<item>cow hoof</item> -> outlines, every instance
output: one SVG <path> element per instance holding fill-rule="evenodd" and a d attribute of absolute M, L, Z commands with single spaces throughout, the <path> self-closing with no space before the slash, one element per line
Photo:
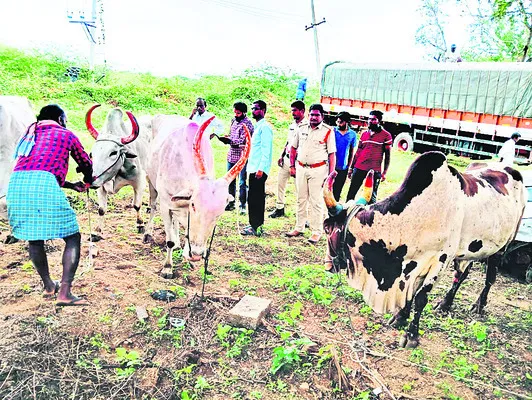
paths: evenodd
<path fill-rule="evenodd" d="M 451 307 L 445 300 L 441 300 L 434 308 L 434 310 L 439 312 L 442 313 L 447 313 L 449 312 Z"/>
<path fill-rule="evenodd" d="M 484 314 L 483 313 L 483 309 L 484 307 L 478 303 L 476 303 L 472 305 L 470 309 L 470 312 L 480 315 Z"/>
<path fill-rule="evenodd" d="M 399 342 L 399 346 L 402 348 L 406 348 L 411 349 L 416 348 L 419 344 L 419 339 L 414 337 L 408 337 L 411 336 L 407 333 L 400 338 Z"/>
<path fill-rule="evenodd" d="M 141 225 L 138 225 L 137 228 L 139 234 L 144 234 L 145 232 L 145 226 Z"/>
<path fill-rule="evenodd" d="M 166 267 L 162 269 L 160 273 L 161 277 L 165 279 L 173 279 L 175 276 L 174 271 L 173 273 L 172 268 L 168 267 Z"/>
<path fill-rule="evenodd" d="M 397 315 L 393 315 L 387 322 L 389 326 L 396 328 L 400 328 L 405 326 L 407 322 L 407 319 Z"/>
<path fill-rule="evenodd" d="M 6 245 L 17 243 L 19 240 L 13 236 L 12 235 L 8 235 L 5 240 L 4 243 L 4 244 L 8 244 Z"/>
<path fill-rule="evenodd" d="M 153 237 L 149 234 L 145 234 L 143 238 L 143 243 L 145 244 L 152 243 L 153 241 Z"/>

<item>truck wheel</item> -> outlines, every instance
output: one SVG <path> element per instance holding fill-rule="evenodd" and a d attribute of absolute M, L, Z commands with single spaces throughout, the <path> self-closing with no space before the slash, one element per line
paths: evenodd
<path fill-rule="evenodd" d="M 412 151 L 413 149 L 413 141 L 412 137 L 409 133 L 405 132 L 402 132 L 396 136 L 393 142 L 393 148 L 394 148 L 400 151 Z"/>

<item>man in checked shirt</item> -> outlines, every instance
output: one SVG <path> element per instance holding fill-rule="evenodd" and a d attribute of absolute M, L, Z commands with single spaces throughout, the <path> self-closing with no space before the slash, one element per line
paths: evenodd
<path fill-rule="evenodd" d="M 236 102 L 233 107 L 235 116 L 231 121 L 229 137 L 215 135 L 221 142 L 230 146 L 227 157 L 227 169 L 228 171 L 237 163 L 241 156 L 246 143 L 246 137 L 243 125 L 247 127 L 251 135 L 253 135 L 254 129 L 253 124 L 246 115 L 247 111 L 247 105 L 242 102 Z M 239 174 L 239 190 L 240 214 L 246 214 L 247 192 L 248 188 L 246 183 L 247 175 L 247 163 Z M 235 200 L 229 202 L 226 207 L 226 211 L 231 211 L 235 209 L 236 191 L 236 179 L 229 184 L 229 193 Z"/>
<path fill-rule="evenodd" d="M 75 213 L 71 207 L 61 187 L 83 192 L 92 181 L 92 162 L 77 137 L 66 128 L 67 119 L 65 113 L 58 105 L 52 104 L 42 108 L 36 122 L 29 127 L 26 133 L 18 142 L 15 154 L 17 161 L 8 186 L 7 197 L 8 218 L 15 238 L 29 241 L 29 256 L 44 285 L 43 298 L 53 298 L 57 295 L 57 306 L 73 306 L 88 305 L 87 300 L 74 296 L 71 292 L 72 283 L 79 263 L 81 237 Z M 66 242 L 62 260 L 63 264 L 62 279 L 60 283 L 51 280 L 47 257 L 44 247 L 44 240 L 61 238 Z M 71 183 L 65 181 L 68 170 L 69 155 L 79 164 L 78 171 L 84 174 L 84 182 Z"/>

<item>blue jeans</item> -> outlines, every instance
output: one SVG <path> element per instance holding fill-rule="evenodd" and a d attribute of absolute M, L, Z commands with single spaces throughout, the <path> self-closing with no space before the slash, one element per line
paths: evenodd
<path fill-rule="evenodd" d="M 247 193 L 248 189 L 246 181 L 247 179 L 247 162 L 239 175 L 239 199 L 241 207 L 245 207 L 247 202 Z M 229 194 L 236 198 L 235 193 L 236 195 L 236 179 L 229 184 Z M 229 171 L 236 163 L 227 162 L 227 170 Z"/>

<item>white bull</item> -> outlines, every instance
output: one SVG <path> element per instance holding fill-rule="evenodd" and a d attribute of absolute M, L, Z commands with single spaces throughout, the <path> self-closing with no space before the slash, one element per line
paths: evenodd
<path fill-rule="evenodd" d="M 90 108 L 86 115 L 86 128 L 96 140 L 92 148 L 91 155 L 93 162 L 93 169 L 94 179 L 92 188 L 98 188 L 98 199 L 100 220 L 96 231 L 104 232 L 104 216 L 107 209 L 107 203 L 108 195 L 117 193 L 122 187 L 130 185 L 134 190 L 133 206 L 137 214 L 137 228 L 139 233 L 145 232 L 140 212 L 142 199 L 146 184 L 146 166 L 151 127 L 149 121 L 141 120 L 140 127 L 132 112 L 126 112 L 131 123 L 131 129 L 123 123 L 123 113 L 121 109 L 115 108 L 109 111 L 101 133 L 96 130 L 91 121 L 91 117 L 93 110 L 101 105 L 97 104 Z"/>
<path fill-rule="evenodd" d="M 21 136 L 26 132 L 26 130 L 36 119 L 30 103 L 28 99 L 24 97 L 12 96 L 0 96 L 0 219 L 7 219 L 6 194 L 9 181 L 15 162 L 14 157 L 14 153 L 16 145 Z"/>
<path fill-rule="evenodd" d="M 208 136 L 203 136 L 204 131 L 214 117 L 208 120 L 198 128 L 197 124 L 183 117 L 163 115 L 155 116 L 152 124 L 154 136 L 152 140 L 147 172 L 150 191 L 150 202 L 151 212 L 144 241 L 148 242 L 152 239 L 153 223 L 157 197 L 160 203 L 160 211 L 164 224 L 166 236 L 167 255 L 162 273 L 163 277 L 172 277 L 172 253 L 175 246 L 180 246 L 179 225 L 183 226 L 186 232 L 183 254 L 184 258 L 193 262 L 199 261 L 206 253 L 206 243 L 210 238 L 217 219 L 224 211 L 227 204 L 233 198 L 228 193 L 228 185 L 242 170 L 249 156 L 250 148 L 250 132 L 246 129 L 246 145 L 241 158 L 222 178 L 215 179 L 214 175 L 212 151 Z"/>

